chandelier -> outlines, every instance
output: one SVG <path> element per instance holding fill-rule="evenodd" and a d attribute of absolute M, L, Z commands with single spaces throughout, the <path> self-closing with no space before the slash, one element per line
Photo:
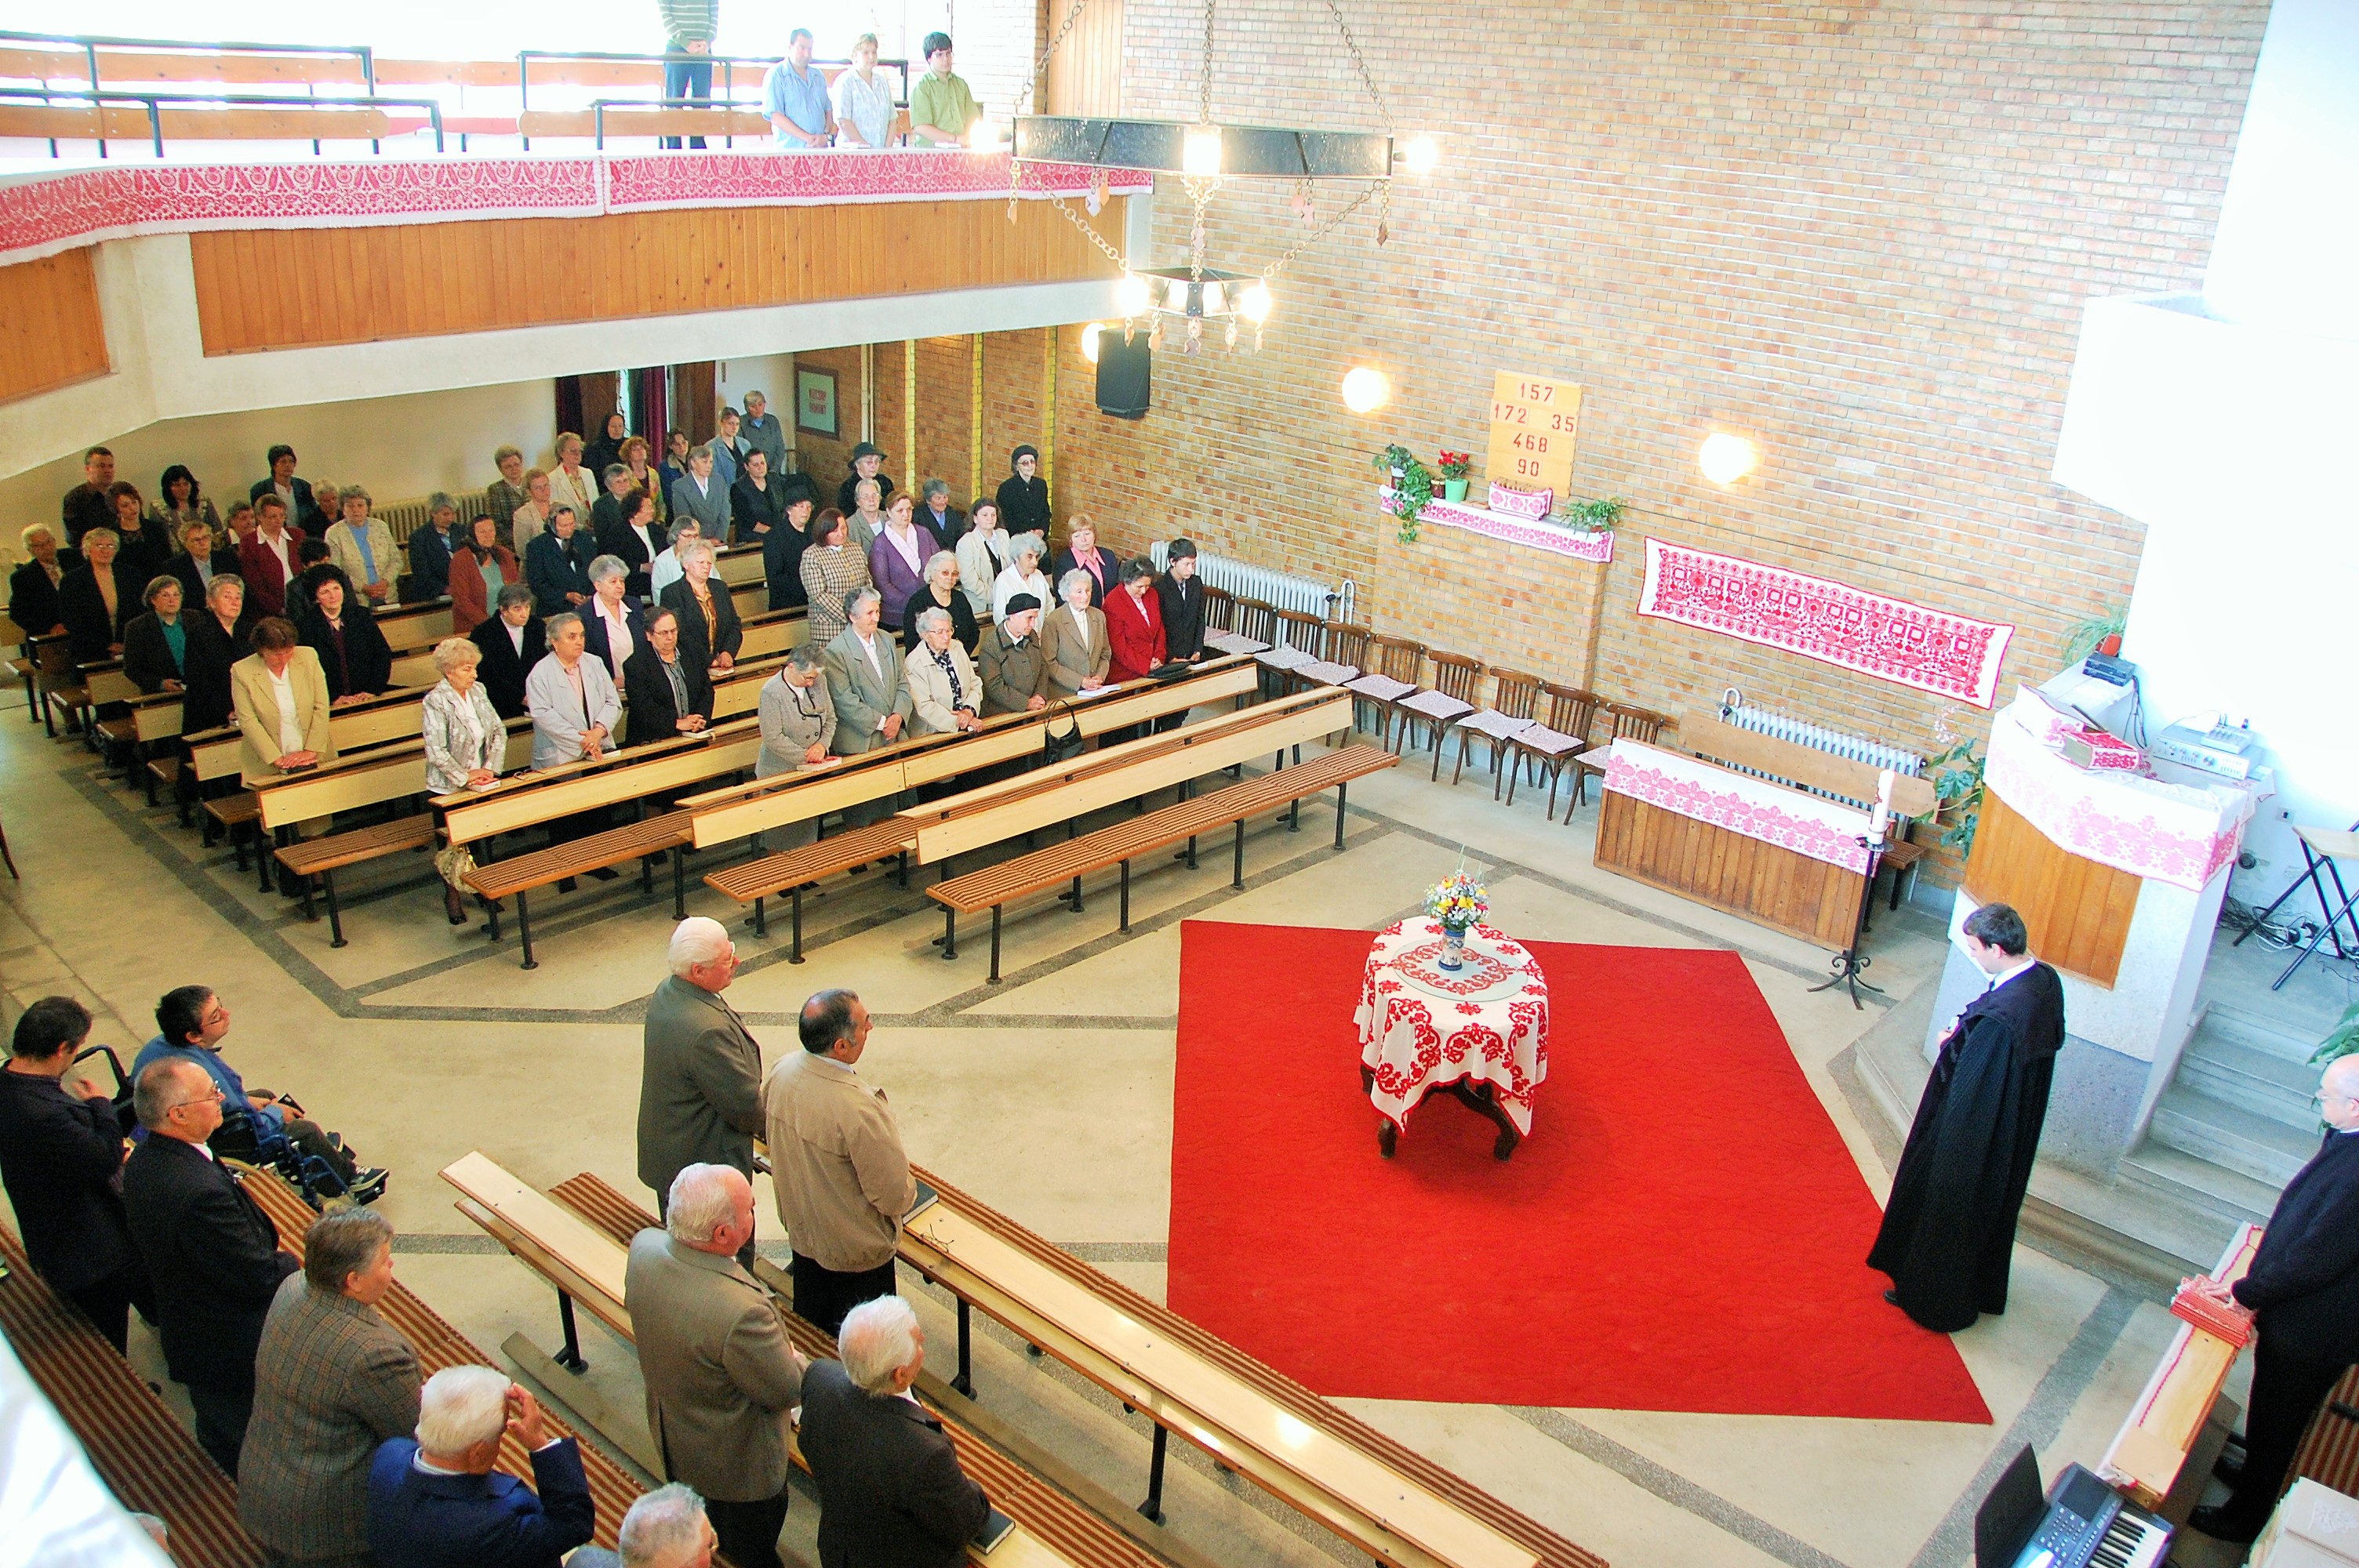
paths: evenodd
<path fill-rule="evenodd" d="M 1210 330 L 1232 351 L 1240 344 L 1244 324 L 1256 351 L 1277 300 L 1270 282 L 1302 252 L 1323 239 L 1373 199 L 1378 203 L 1376 243 L 1389 241 L 1392 181 L 1397 170 L 1423 176 L 1439 162 L 1434 140 L 1420 134 L 1403 142 L 1359 47 L 1333 0 L 1326 5 L 1385 130 L 1362 132 L 1222 124 L 1212 114 L 1214 5 L 1206 0 L 1198 115 L 1193 122 L 1028 114 L 1021 112 L 1041 74 L 1089 1 L 1076 0 L 1017 99 L 1013 131 L 1011 214 L 1027 160 L 1172 174 L 1180 177 L 1192 208 L 1188 258 L 1182 263 L 1153 266 L 1123 255 L 1054 192 L 1042 193 L 1124 271 L 1115 294 L 1127 341 L 1144 326 L 1157 349 L 1177 332 L 1181 353 L 1199 352 Z M 1207 211 L 1222 186 L 1234 180 L 1292 183 L 1292 211 L 1312 232 L 1256 271 L 1226 270 L 1211 265 Z M 1364 185 L 1349 202 L 1321 222 L 1318 186 L 1338 180 Z M 1095 211 L 1106 180 L 1103 171 L 1090 207 Z"/>

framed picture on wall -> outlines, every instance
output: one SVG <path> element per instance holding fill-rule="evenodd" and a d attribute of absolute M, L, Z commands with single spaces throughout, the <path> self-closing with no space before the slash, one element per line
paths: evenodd
<path fill-rule="evenodd" d="M 798 431 L 832 438 L 838 436 L 840 424 L 837 396 L 837 377 L 833 372 L 796 366 L 796 408 Z"/>

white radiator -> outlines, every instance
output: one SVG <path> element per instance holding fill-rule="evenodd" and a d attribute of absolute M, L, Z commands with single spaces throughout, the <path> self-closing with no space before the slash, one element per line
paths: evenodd
<path fill-rule="evenodd" d="M 1332 587 L 1312 577 L 1277 571 L 1202 551 L 1197 556 L 1197 577 L 1205 584 L 1241 598 L 1258 600 L 1278 609 L 1307 612 L 1324 620 L 1349 622 L 1356 620 L 1356 583 L 1349 578 Z M 1159 540 L 1151 546 L 1151 557 L 1159 570 L 1167 565 L 1167 545 Z"/>
<path fill-rule="evenodd" d="M 416 498 L 372 506 L 372 516 L 386 524 L 397 544 L 405 546 L 410 533 L 426 523 L 429 515 L 429 498 Z M 451 492 L 451 498 L 457 504 L 460 528 L 463 532 L 473 517 L 487 510 L 486 492 L 481 489 L 462 492 Z"/>

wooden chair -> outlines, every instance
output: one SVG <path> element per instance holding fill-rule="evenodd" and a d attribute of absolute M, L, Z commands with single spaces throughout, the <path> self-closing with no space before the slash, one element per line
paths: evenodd
<path fill-rule="evenodd" d="M 1536 782 L 1544 777 L 1549 786 L 1548 819 L 1552 820 L 1557 786 L 1567 761 L 1578 756 L 1587 747 L 1587 735 L 1601 699 L 1585 689 L 1543 681 L 1539 689 L 1549 697 L 1549 717 L 1544 724 L 1536 724 L 1510 739 L 1506 804 L 1513 806 L 1518 772 L 1531 771 Z"/>
<path fill-rule="evenodd" d="M 1613 740 L 1626 738 L 1650 744 L 1658 740 L 1663 729 L 1676 722 L 1671 716 L 1626 704 L 1609 702 L 1603 705 L 1610 725 L 1604 742 L 1593 750 L 1586 750 L 1573 760 L 1574 795 L 1567 811 L 1569 826 L 1572 809 L 1584 803 L 1586 777 L 1594 774 L 1602 777 L 1605 765 L 1603 754 Z"/>
<path fill-rule="evenodd" d="M 1341 687 L 1357 678 L 1364 672 L 1367 648 L 1372 631 L 1365 625 L 1328 620 L 1322 626 L 1321 648 L 1319 662 L 1304 667 L 1299 674 L 1302 683 L 1309 686 Z M 1355 699 L 1353 713 L 1355 733 L 1358 728 L 1360 708 Z"/>
<path fill-rule="evenodd" d="M 1207 585 L 1204 589 L 1204 615 L 1207 629 L 1216 631 L 1235 631 L 1236 598 L 1227 590 Z"/>
<path fill-rule="evenodd" d="M 1491 672 L 1493 683 L 1492 704 L 1457 721 L 1453 727 L 1459 734 L 1459 755 L 1453 773 L 1453 787 L 1459 783 L 1474 738 L 1481 736 L 1490 742 L 1490 767 L 1495 778 L 1495 801 L 1504 784 L 1502 761 L 1506 753 L 1506 742 L 1533 723 L 1542 679 L 1538 676 L 1495 667 Z"/>
<path fill-rule="evenodd" d="M 1431 688 L 1400 698 L 1397 706 L 1402 719 L 1400 743 L 1405 752 L 1412 743 L 1419 725 L 1430 728 L 1434 755 L 1430 777 L 1438 782 L 1439 761 L 1443 749 L 1443 738 L 1450 725 L 1473 711 L 1485 667 L 1477 658 L 1433 651 L 1434 683 Z"/>
<path fill-rule="evenodd" d="M 1233 597 L 1233 630 L 1246 637 L 1273 645 L 1277 642 L 1276 608 L 1267 602 L 1246 597 Z"/>
<path fill-rule="evenodd" d="M 1427 651 L 1420 642 L 1385 635 L 1372 635 L 1367 642 L 1364 675 L 1345 685 L 1355 695 L 1355 719 L 1358 700 L 1373 704 L 1380 722 L 1379 740 L 1389 748 L 1393 719 L 1399 700 L 1417 692 Z"/>
<path fill-rule="evenodd" d="M 78 733 L 91 707 L 90 692 L 71 654 L 67 637 L 60 635 L 37 641 L 32 645 L 37 661 L 44 721 L 51 737 L 56 734 L 55 715 L 60 705 L 65 709 L 68 734 Z"/>
<path fill-rule="evenodd" d="M 1323 642 L 1323 622 L 1304 611 L 1273 610 L 1274 633 L 1268 640 L 1275 645 L 1256 656 L 1277 696 L 1288 695 L 1313 683 L 1298 673 L 1304 665 L 1318 663 Z"/>

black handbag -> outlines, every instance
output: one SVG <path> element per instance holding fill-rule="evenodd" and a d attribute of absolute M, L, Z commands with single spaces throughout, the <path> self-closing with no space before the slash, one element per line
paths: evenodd
<path fill-rule="evenodd" d="M 1044 730 L 1043 755 L 1046 765 L 1055 766 L 1082 754 L 1087 746 L 1070 703 L 1060 703 L 1049 710 Z M 1060 735 L 1057 727 L 1057 713 L 1061 709 L 1064 715 L 1066 728 Z"/>

